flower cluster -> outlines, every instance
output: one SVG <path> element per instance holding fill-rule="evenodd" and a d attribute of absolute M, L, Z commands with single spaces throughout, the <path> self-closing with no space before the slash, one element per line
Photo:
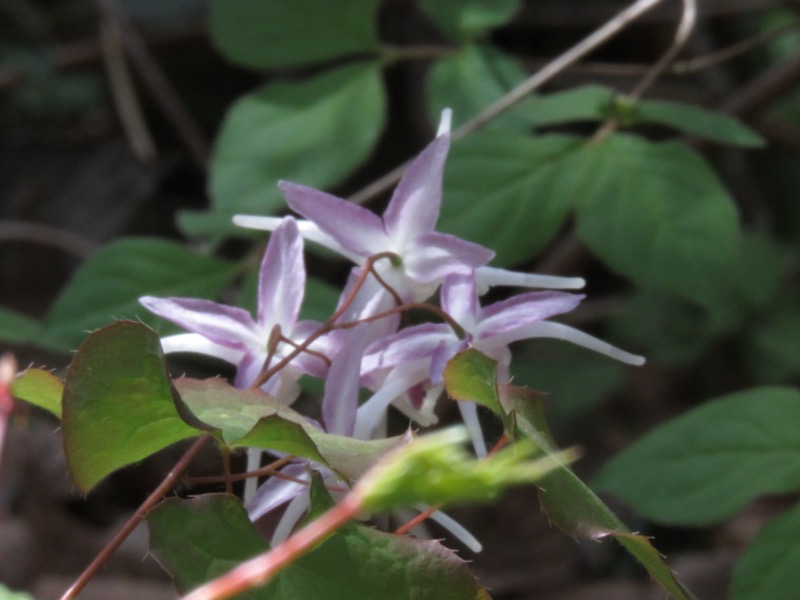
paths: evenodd
<path fill-rule="evenodd" d="M 162 338 L 165 352 L 196 352 L 216 357 L 237 366 L 236 386 L 259 386 L 287 405 L 300 393 L 296 382 L 303 374 L 327 379 L 320 427 L 330 433 L 365 439 L 384 436 L 386 411 L 393 405 L 421 427 L 435 424 L 445 364 L 462 349 L 475 348 L 497 361 L 498 382 L 508 383 L 512 342 L 539 337 L 560 338 L 637 366 L 645 361 L 571 327 L 547 319 L 574 309 L 584 296 L 556 290 L 582 288 L 583 279 L 540 276 L 488 267 L 494 252 L 481 246 L 435 230 L 440 211 L 443 170 L 450 143 L 448 110 L 444 113 L 437 138 L 410 164 L 382 216 L 335 196 L 288 181 L 279 184 L 290 208 L 305 219 L 251 216 L 234 217 L 239 226 L 273 231 L 261 265 L 256 318 L 243 309 L 198 299 L 145 297 L 140 300 L 149 310 L 191 332 Z M 355 263 L 334 315 L 325 324 L 298 320 L 305 285 L 304 240 L 319 243 Z M 247 500 L 253 519 L 289 501 L 283 526 L 287 530 L 308 506 L 301 484 L 272 478 Z M 445 321 L 400 328 L 402 311 L 425 302 L 439 291 L 439 308 L 426 304 Z M 486 455 L 486 447 L 474 403 L 458 402 L 478 456 Z M 530 291 L 481 307 L 480 295 L 497 285 L 547 289 L 551 291 Z M 284 468 L 293 477 L 307 477 L 305 464 L 293 463 Z M 359 389 L 368 389 L 372 395 L 359 406 Z"/>

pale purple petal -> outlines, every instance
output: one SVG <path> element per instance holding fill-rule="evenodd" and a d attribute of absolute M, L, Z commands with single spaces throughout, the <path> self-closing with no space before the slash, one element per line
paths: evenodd
<path fill-rule="evenodd" d="M 301 494 L 307 493 L 308 487 L 304 485 L 276 477 L 272 477 L 259 487 L 251 501 L 247 503 L 246 508 L 251 521 L 255 521 L 264 515 Z M 292 477 L 303 477 L 307 472 L 305 464 L 291 464 L 283 468 L 281 472 Z"/>
<path fill-rule="evenodd" d="M 267 353 L 246 352 L 238 363 L 236 376 L 234 380 L 235 387 L 242 389 L 247 388 L 255 381 L 263 369 L 267 357 Z M 273 376 L 270 381 L 266 382 L 261 388 L 268 392 L 275 384 L 276 376 Z"/>
<path fill-rule="evenodd" d="M 582 289 L 585 285 L 585 279 L 578 277 L 565 277 L 518 272 L 486 266 L 477 267 L 475 274 L 479 295 L 483 295 L 492 287 L 501 285 L 530 288 L 569 289 Z"/>
<path fill-rule="evenodd" d="M 215 343 L 200 334 L 192 333 L 187 333 L 168 336 L 161 338 L 161 342 L 162 348 L 165 354 L 184 352 L 196 353 L 217 358 L 233 365 L 238 365 L 244 356 L 244 352 L 240 350 L 235 350 Z"/>
<path fill-rule="evenodd" d="M 448 343 L 458 341 L 452 329 L 447 325 L 439 323 L 426 323 L 407 328 L 393 335 L 383 339 L 370 346 L 362 362 L 362 375 L 367 375 L 375 371 L 431 357 L 434 352 L 442 342 Z"/>
<path fill-rule="evenodd" d="M 389 251 L 393 249 L 380 218 L 369 210 L 321 191 L 294 183 L 280 182 L 279 187 L 284 194 L 290 207 L 295 211 L 315 223 L 323 232 L 332 237 L 345 249 L 365 258 L 382 251 Z"/>
<path fill-rule="evenodd" d="M 473 332 L 477 324 L 481 311 L 476 293 L 473 273 L 447 275 L 443 282 L 441 292 L 441 307 L 447 313 L 467 331 Z"/>
<path fill-rule="evenodd" d="M 256 326 L 250 314 L 245 310 L 216 303 L 208 300 L 185 298 L 160 298 L 145 296 L 138 301 L 155 314 L 172 322 L 193 333 L 197 333 L 222 346 L 243 351 L 257 346 L 263 342 L 256 337 Z"/>
<path fill-rule="evenodd" d="M 399 244 L 404 245 L 421 234 L 433 231 L 439 216 L 441 203 L 443 170 L 450 143 L 450 134 L 443 134 L 437 138 L 423 150 L 407 169 L 395 190 L 391 200 L 383 215 L 387 233 Z"/>
<path fill-rule="evenodd" d="M 530 324 L 514 332 L 513 339 L 509 339 L 506 343 L 516 340 L 544 337 L 564 340 L 605 355 L 625 363 L 637 366 L 642 366 L 646 362 L 643 357 L 626 352 L 579 330 L 560 323 L 543 321 Z"/>
<path fill-rule="evenodd" d="M 468 344 L 466 340 L 454 340 L 450 343 L 442 343 L 434 352 L 431 358 L 430 377 L 432 383 L 437 384 L 443 382 L 443 373 L 448 362 L 458 353 L 468 348 Z"/>
<path fill-rule="evenodd" d="M 426 360 L 422 360 L 415 363 L 401 365 L 392 370 L 379 390 L 357 409 L 356 422 L 353 436 L 357 439 L 370 439 L 392 401 L 415 385 L 427 380 L 429 368 Z"/>
<path fill-rule="evenodd" d="M 322 418 L 327 432 L 347 436 L 353 435 L 358 404 L 359 379 L 361 360 L 367 346 L 372 340 L 369 324 L 361 324 L 352 331 L 334 359 L 329 371 L 325 387 L 325 393 L 322 402 Z"/>
<path fill-rule="evenodd" d="M 451 273 L 471 271 L 489 262 L 494 256 L 494 252 L 477 244 L 472 243 L 452 235 L 435 232 L 431 232 L 423 235 L 416 239 L 413 247 L 408 250 L 404 257 L 404 266 L 410 278 L 416 281 L 426 282 L 436 280 L 440 280 Z"/>
<path fill-rule="evenodd" d="M 480 339 L 492 337 L 512 332 L 531 323 L 545 320 L 552 316 L 568 312 L 574 309 L 585 296 L 560 292 L 543 291 L 521 294 L 483 308 L 481 312 L 481 319 L 475 335 Z"/>
<path fill-rule="evenodd" d="M 447 530 L 468 548 L 473 552 L 478 553 L 482 551 L 482 546 L 472 533 L 468 531 L 465 527 L 446 514 L 440 511 L 435 511 L 430 515 L 430 519 L 438 523 Z M 429 508 L 423 505 L 420 511 L 424 511 Z"/>
<path fill-rule="evenodd" d="M 303 243 L 294 218 L 286 217 L 283 222 L 272 235 L 262 261 L 259 279 L 258 306 L 258 323 L 269 331 L 275 325 L 279 325 L 285 333 L 289 332 L 296 322 L 303 299 L 306 275 L 303 256 Z"/>

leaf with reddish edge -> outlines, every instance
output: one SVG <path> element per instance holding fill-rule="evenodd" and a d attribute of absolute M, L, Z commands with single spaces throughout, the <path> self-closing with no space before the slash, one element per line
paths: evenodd
<path fill-rule="evenodd" d="M 60 378 L 49 371 L 41 369 L 32 368 L 25 371 L 11 381 L 10 392 L 14 397 L 44 409 L 60 419 L 62 411 L 61 405 L 63 390 L 63 384 Z"/>
<path fill-rule="evenodd" d="M 690 600 L 695 598 L 678 580 L 658 552 L 644 536 L 632 533 L 596 495 L 568 467 L 560 467 L 545 477 L 538 483 L 540 503 L 550 520 L 561 529 L 572 536 L 597 540 L 611 535 L 636 558 L 654 579 L 676 600 Z M 539 394 L 525 388 L 508 385 L 500 388 L 501 403 L 513 416 L 519 431 L 549 453 L 556 452 L 556 447 L 545 422 Z"/>
<path fill-rule="evenodd" d="M 116 469 L 138 461 L 178 441 L 196 436 L 201 432 L 185 423 L 178 414 L 173 399 L 173 389 L 168 378 L 158 335 L 147 326 L 137 322 L 121 321 L 92 333 L 77 352 L 69 368 L 64 387 L 62 425 L 67 462 L 74 479 L 81 490 L 87 492 L 104 477 Z"/>
<path fill-rule="evenodd" d="M 298 599 L 351 600 L 355 598 L 386 600 L 402 597 L 411 600 L 488 600 L 489 596 L 468 571 L 465 561 L 436 541 L 426 541 L 385 533 L 350 522 L 310 552 L 291 563 L 265 586 L 236 596 L 250 600 L 293 600 Z M 237 498 L 224 495 L 207 495 L 191 500 L 170 499 L 159 505 L 148 517 L 153 554 L 174 576 L 178 589 L 183 593 L 227 571 L 240 562 L 266 550 L 266 543 L 257 532 Z M 313 516 L 323 512 L 333 503 L 318 480 L 312 490 Z"/>
<path fill-rule="evenodd" d="M 219 430 L 225 443 L 233 444 L 247 435 L 262 418 L 276 416 L 299 425 L 305 424 L 303 417 L 294 411 L 278 403 L 274 397 L 260 389 L 246 389 L 236 388 L 226 381 L 218 378 L 200 380 L 185 377 L 176 379 L 174 383 L 184 407 L 201 422 L 214 429 Z"/>
<path fill-rule="evenodd" d="M 173 382 L 179 394 L 178 410 L 187 422 L 199 428 L 219 432 L 223 443 L 231 448 L 254 447 L 274 450 L 308 458 L 331 468 L 349 481 L 355 481 L 384 454 L 407 442 L 410 438 L 402 436 L 387 439 L 364 441 L 323 432 L 294 410 L 279 404 L 271 395 L 259 389 L 239 389 L 220 379 L 198 380 L 180 377 Z"/>

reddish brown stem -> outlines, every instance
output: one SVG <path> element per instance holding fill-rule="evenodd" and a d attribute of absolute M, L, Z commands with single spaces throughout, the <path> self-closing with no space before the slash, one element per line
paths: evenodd
<path fill-rule="evenodd" d="M 260 387 L 298 356 L 309 348 L 312 343 L 333 329 L 335 323 L 350 307 L 354 301 L 357 294 L 363 285 L 371 271 L 373 263 L 385 258 L 396 258 L 396 254 L 389 252 L 382 252 L 368 258 L 350 294 L 329 319 L 285 357 L 273 366 L 263 371 L 249 387 L 249 389 L 255 389 Z"/>
<path fill-rule="evenodd" d="M 69 600 L 76 597 L 103 565 L 107 561 L 147 514 L 164 496 L 176 483 L 181 475 L 212 436 L 206 435 L 196 440 L 161 483 L 148 497 L 114 537 L 103 549 L 65 593 L 61 596 L 61 600 Z"/>
<path fill-rule="evenodd" d="M 345 524 L 357 516 L 361 509 L 362 501 L 360 495 L 350 493 L 340 503 L 272 550 L 246 561 L 224 575 L 198 588 L 183 598 L 183 600 L 222 600 L 268 582 L 277 572 L 306 553 Z"/>

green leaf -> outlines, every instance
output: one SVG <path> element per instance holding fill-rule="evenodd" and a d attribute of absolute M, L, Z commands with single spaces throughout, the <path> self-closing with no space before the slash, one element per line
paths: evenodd
<path fill-rule="evenodd" d="M 464 123 L 504 95 L 526 78 L 526 73 L 516 61 L 507 55 L 489 46 L 469 44 L 458 53 L 441 58 L 433 65 L 429 73 L 428 88 L 428 108 L 432 122 L 437 122 L 443 107 L 452 107 L 454 128 Z M 519 110 L 513 109 L 492 121 L 487 127 L 499 127 L 512 130 L 526 132 L 530 131 L 530 123 L 519 115 Z"/>
<path fill-rule="evenodd" d="M 268 544 L 253 526 L 239 500 L 235 496 L 220 494 L 208 494 L 189 500 L 168 497 L 146 516 L 150 538 L 150 549 L 158 561 L 171 573 L 180 592 L 185 593 L 202 583 L 221 575 L 238 565 L 241 561 L 268 550 Z M 263 591 L 253 591 L 237 596 L 240 600 L 265 598 Z"/>
<path fill-rule="evenodd" d="M 800 472 L 797 468 L 796 450 L 800 444 L 800 429 L 795 425 L 800 419 L 800 392 L 791 388 L 761 387 L 725 396 L 706 403 L 656 429 L 635 443 L 605 467 L 594 481 L 598 488 L 613 492 L 643 515 L 658 521 L 691 525 L 716 523 L 729 517 L 759 495 L 784 493 L 800 489 Z"/>
<path fill-rule="evenodd" d="M 551 398 L 553 419 L 565 420 L 586 412 L 622 385 L 625 380 L 627 369 L 618 362 L 576 346 L 556 340 L 539 339 L 531 341 L 520 348 L 515 348 L 511 369 L 514 382 L 544 392 Z"/>
<path fill-rule="evenodd" d="M 217 296 L 237 272 L 236 265 L 216 258 L 199 256 L 178 243 L 152 238 L 128 238 L 110 244 L 90 257 L 66 286 L 44 319 L 45 334 L 70 347 L 75 347 L 85 339 L 87 332 L 106 325 L 114 318 L 141 318 L 145 323 L 154 324 L 160 321 L 137 302 L 142 295 L 167 296 L 210 297 Z"/>
<path fill-rule="evenodd" d="M 586 85 L 562 91 L 533 96 L 525 102 L 525 116 L 533 126 L 548 126 L 583 121 L 600 121 L 609 118 L 613 113 L 615 93 L 612 89 L 598 85 Z"/>
<path fill-rule="evenodd" d="M 368 156 L 382 129 L 385 116 L 385 102 L 378 64 L 363 62 L 337 68 L 304 81 L 271 83 L 239 99 L 227 114 L 217 139 L 211 163 L 210 187 L 212 199 L 211 233 L 229 234 L 238 230 L 230 221 L 233 214 L 268 214 L 285 208 L 285 202 L 277 186 L 278 180 L 287 180 L 323 189 L 339 183 Z M 191 234 L 207 233 L 196 229 Z"/>
<path fill-rule="evenodd" d="M 765 526 L 746 550 L 734 570 L 730 591 L 730 599 L 735 600 L 792 600 L 800 589 L 800 525 L 800 504 L 775 518 Z"/>
<path fill-rule="evenodd" d="M 578 453 L 571 450 L 534 457 L 541 449 L 534 443 L 527 439 L 502 449 L 480 460 L 465 451 L 463 444 L 470 438 L 466 428 L 458 426 L 422 436 L 385 457 L 360 479 L 353 492 L 361 498 L 364 509 L 369 512 L 393 510 L 418 504 L 437 505 L 459 502 L 492 502 L 511 486 L 534 483 L 576 458 Z"/>
<path fill-rule="evenodd" d="M 389 534 L 356 524 L 348 524 L 309 553 L 290 564 L 268 585 L 236 597 L 254 600 L 351 600 L 355 599 L 388 600 L 401 597 L 405 600 L 488 600 L 489 596 L 469 572 L 465 562 L 439 543 Z M 250 522 L 239 501 L 231 496 L 208 495 L 191 500 L 170 499 L 160 504 L 148 517 L 153 554 L 172 573 L 179 591 L 183 593 L 229 570 L 238 563 L 266 550 L 266 544 Z"/>
<path fill-rule="evenodd" d="M 721 278 L 731 266 L 739 239 L 738 219 L 736 209 L 728 194 L 702 157 L 682 144 L 674 142 L 655 144 L 631 135 L 617 134 L 599 143 L 590 145 L 562 165 L 562 175 L 574 178 L 574 184 L 564 189 L 577 209 L 577 234 L 611 268 L 644 286 L 652 286 L 704 304 L 715 302 Z M 570 182 L 559 182 L 565 187 Z"/>
<path fill-rule="evenodd" d="M 0 307 L 0 339 L 10 343 L 37 344 L 37 340 L 42 337 L 42 325 L 36 320 L 16 311 L 2 307 Z"/>
<path fill-rule="evenodd" d="M 307 65 L 358 53 L 376 52 L 379 48 L 376 32 L 376 18 L 379 0 L 351 0 L 347 2 L 321 2 L 313 0 L 212 0 L 210 10 L 210 27 L 213 41 L 226 57 L 237 64 L 254 69 L 278 68 Z"/>
<path fill-rule="evenodd" d="M 748 334 L 744 344 L 744 355 L 747 361 L 747 367 L 757 381 L 767 383 L 790 382 L 800 374 L 800 353 L 798 353 L 798 340 L 800 340 L 800 307 L 794 306 L 766 313 L 763 317 Z"/>
<path fill-rule="evenodd" d="M 347 481 L 355 482 L 386 454 L 410 442 L 410 434 L 373 440 L 360 440 L 349 437 L 325 433 L 313 427 L 309 427 L 305 430 L 311 438 L 327 464 Z"/>
<path fill-rule="evenodd" d="M 448 362 L 444 370 L 443 379 L 448 396 L 458 401 L 473 401 L 485 406 L 500 416 L 506 415 L 498 398 L 496 376 L 497 362 L 475 349 L 468 349 L 459 353 Z"/>
<path fill-rule="evenodd" d="M 64 387 L 62 425 L 67 462 L 74 479 L 81 490 L 86 492 L 112 471 L 140 460 L 180 440 L 198 435 L 200 431 L 186 424 L 179 415 L 173 402 L 173 390 L 167 375 L 159 338 L 156 333 L 141 323 L 121 321 L 91 334 L 77 352 L 69 368 Z"/>
<path fill-rule="evenodd" d="M 728 327 L 719 327 L 710 310 L 659 291 L 649 290 L 641 290 L 633 295 L 609 322 L 610 330 L 624 347 L 645 347 L 648 358 L 673 366 L 685 365 L 696 360 L 714 344 L 726 331 Z"/>
<path fill-rule="evenodd" d="M 731 116 L 693 105 L 657 100 L 644 100 L 636 103 L 632 117 L 635 122 L 653 122 L 670 126 L 681 131 L 697 137 L 728 145 L 750 148 L 757 148 L 765 146 L 765 140 L 753 130 Z"/>
<path fill-rule="evenodd" d="M 294 454 L 325 463 L 316 446 L 303 427 L 310 427 L 301 415 L 277 402 L 274 397 L 260 389 L 238 389 L 221 379 L 198 380 L 189 378 L 179 378 L 173 382 L 181 401 L 194 417 L 212 428 L 220 431 L 223 441 L 231 447 L 259 447 Z M 193 419 L 187 419 L 188 424 L 193 424 Z"/>
<path fill-rule="evenodd" d="M 62 404 L 63 385 L 60 379 L 51 372 L 41 369 L 30 368 L 12 380 L 10 387 L 11 394 L 15 397 L 46 410 L 60 419 L 62 412 Z"/>
<path fill-rule="evenodd" d="M 348 481 L 356 481 L 384 455 L 408 442 L 407 436 L 365 441 L 326 433 L 310 424 L 306 418 L 289 408 L 281 405 L 270 395 L 259 389 L 238 389 L 221 379 L 200 380 L 181 378 L 173 382 L 179 394 L 178 406 L 186 411 L 181 413 L 187 423 L 200 429 L 220 432 L 223 441 L 231 448 L 255 447 L 273 450 L 304 457 L 331 468 Z"/>
<path fill-rule="evenodd" d="M 571 199 L 559 189 L 579 174 L 561 167 L 566 158 L 577 151 L 582 143 L 580 139 L 568 136 L 552 135 L 533 138 L 505 132 L 487 132 L 474 135 L 454 145 L 445 173 L 444 198 L 439 226 L 441 230 L 492 248 L 497 254 L 493 266 L 506 266 L 530 259 L 550 241 L 564 224 Z"/>
<path fill-rule="evenodd" d="M 35 600 L 34 597 L 24 592 L 18 592 L 12 591 L 0 583 L 0 600 Z"/>
<path fill-rule="evenodd" d="M 675 600 L 694 600 L 694 596 L 680 583 L 661 556 L 646 537 L 632 533 L 600 499 L 565 465 L 543 478 L 539 484 L 539 497 L 541 505 L 551 522 L 572 536 L 598 541 L 609 536 L 617 540 Z M 555 452 L 556 448 L 545 422 L 539 395 L 526 389 L 513 386 L 505 386 L 501 391 L 502 404 L 513 414 L 520 431 L 549 453 Z"/>
<path fill-rule="evenodd" d="M 519 9 L 521 4 L 519 0 L 422 0 L 419 7 L 433 19 L 448 36 L 457 41 L 465 41 L 482 36 L 491 29 L 501 26 L 510 20 Z"/>

